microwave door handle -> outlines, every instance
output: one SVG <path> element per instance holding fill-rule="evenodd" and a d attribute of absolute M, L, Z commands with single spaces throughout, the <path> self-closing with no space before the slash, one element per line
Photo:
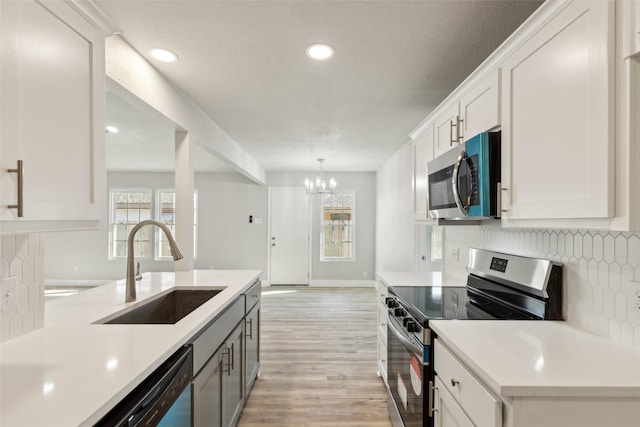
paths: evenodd
<path fill-rule="evenodd" d="M 459 210 L 467 217 L 468 211 L 468 206 L 464 206 L 461 199 L 459 189 L 458 182 L 458 178 L 461 164 L 465 160 L 466 156 L 466 151 L 463 150 L 458 157 L 454 166 L 452 177 L 452 189 L 454 197 L 455 202 Z"/>

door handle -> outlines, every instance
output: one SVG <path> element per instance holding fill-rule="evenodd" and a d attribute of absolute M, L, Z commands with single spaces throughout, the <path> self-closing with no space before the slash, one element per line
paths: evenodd
<path fill-rule="evenodd" d="M 439 410 L 434 407 L 434 394 L 436 389 L 437 391 L 437 388 L 432 381 L 429 381 L 428 384 L 429 402 L 428 411 L 428 415 L 429 417 L 433 417 L 435 412 L 439 412 L 437 411 Z"/>
<path fill-rule="evenodd" d="M 468 212 L 468 206 L 464 206 L 461 199 L 459 191 L 458 182 L 458 177 L 461 164 L 465 160 L 466 156 L 466 151 L 462 151 L 458 157 L 454 166 L 452 177 L 452 189 L 454 197 L 455 202 L 457 206 L 464 216 L 467 216 Z"/>
<path fill-rule="evenodd" d="M 13 204 L 6 206 L 10 209 L 17 209 L 17 217 L 23 217 L 23 210 L 24 206 L 23 199 L 23 160 L 17 160 L 17 167 L 15 168 L 7 169 L 7 172 L 17 174 L 17 204 Z"/>

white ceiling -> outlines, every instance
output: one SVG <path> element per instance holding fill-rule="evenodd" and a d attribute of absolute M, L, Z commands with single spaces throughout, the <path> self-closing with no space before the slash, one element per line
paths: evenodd
<path fill-rule="evenodd" d="M 96 0 L 96 4 L 123 32 L 123 37 L 176 85 L 267 170 L 307 170 L 316 168 L 318 156 L 326 158 L 325 169 L 339 171 L 374 171 L 408 140 L 407 134 L 540 5 L 540 1 L 509 0 L 487 1 L 474 0 L 372 1 L 301 1 L 131 0 L 124 1 Z M 335 57 L 326 62 L 315 62 L 304 56 L 307 45 L 320 42 L 331 44 L 336 49 Z M 174 51 L 181 59 L 169 65 L 149 58 L 148 51 L 156 46 Z"/>

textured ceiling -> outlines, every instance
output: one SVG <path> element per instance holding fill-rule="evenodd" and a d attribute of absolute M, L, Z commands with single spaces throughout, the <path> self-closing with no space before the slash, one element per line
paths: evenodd
<path fill-rule="evenodd" d="M 325 169 L 349 171 L 375 170 L 408 140 L 407 134 L 540 5 L 539 1 L 502 0 L 498 1 L 435 1 L 277 1 L 97 0 L 96 4 L 123 32 L 123 37 L 190 98 L 267 170 L 307 170 L 316 168 L 316 157 L 326 157 Z M 325 62 L 315 62 L 305 56 L 305 49 L 310 43 L 329 43 L 336 49 L 335 57 Z M 168 48 L 178 54 L 181 60 L 172 64 L 160 63 L 149 57 L 148 50 L 154 47 Z"/>

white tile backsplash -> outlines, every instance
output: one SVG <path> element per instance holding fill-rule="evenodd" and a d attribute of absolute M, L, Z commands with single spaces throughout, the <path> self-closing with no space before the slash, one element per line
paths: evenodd
<path fill-rule="evenodd" d="M 17 277 L 17 308 L 8 309 L 0 311 L 0 343 L 43 326 L 44 320 L 44 240 L 38 232 L 33 234 L 0 236 L 0 278 Z"/>
<path fill-rule="evenodd" d="M 580 230 L 538 230 L 504 229 L 497 224 L 477 226 L 457 226 L 445 227 L 444 269 L 452 277 L 463 279 L 466 275 L 465 267 L 469 248 L 474 247 L 557 261 L 564 265 L 564 286 L 563 317 L 569 323 L 579 328 L 605 337 L 631 347 L 640 348 L 640 233 L 611 232 Z M 458 248 L 460 252 L 459 262 L 451 255 L 454 248 Z"/>

